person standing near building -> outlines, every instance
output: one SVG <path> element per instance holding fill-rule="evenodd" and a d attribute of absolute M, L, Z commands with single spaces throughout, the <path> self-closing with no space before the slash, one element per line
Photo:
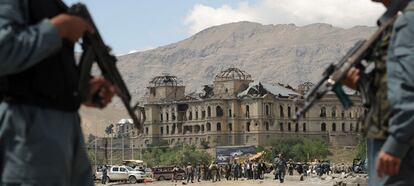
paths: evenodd
<path fill-rule="evenodd" d="M 187 182 L 188 184 L 190 180 L 192 184 L 193 183 L 194 177 L 194 170 L 190 162 L 187 164 L 186 170 L 187 178 Z"/>
<path fill-rule="evenodd" d="M 202 171 L 203 167 L 202 169 L 201 165 L 198 165 L 196 169 L 197 175 L 197 180 L 199 183 L 203 174 Z"/>
<path fill-rule="evenodd" d="M 103 165 L 102 168 L 102 178 L 101 182 L 102 184 L 106 184 L 107 182 L 107 177 L 108 167 L 105 165 Z"/>
<path fill-rule="evenodd" d="M 97 107 L 92 101 L 92 96 L 97 95 L 101 106 L 105 107 L 111 100 L 115 92 L 114 87 L 106 80 L 100 77 L 91 77 L 89 82 L 90 90 L 87 100 L 81 100 L 78 90 L 79 68 L 75 60 L 74 45 L 86 32 L 92 33 L 93 29 L 86 21 L 79 17 L 66 14 L 68 8 L 61 0 L 0 0 L 0 169 L 1 185 L 74 185 L 78 186 L 93 185 L 90 163 L 86 154 L 78 110 L 81 104 L 93 107 Z"/>
<path fill-rule="evenodd" d="M 179 167 L 178 169 L 177 165 L 175 165 L 172 171 L 173 172 L 172 181 L 173 183 L 174 181 L 177 182 L 177 176 L 179 171 Z"/>
<path fill-rule="evenodd" d="M 287 164 L 282 154 L 279 154 L 277 159 L 276 160 L 275 164 L 276 166 L 276 173 L 278 178 L 281 184 L 282 183 L 284 182 L 285 173 L 287 165 Z"/>
<path fill-rule="evenodd" d="M 374 48 L 374 53 L 372 61 L 375 63 L 374 80 L 369 86 L 374 90 L 375 95 L 371 95 L 374 99 L 368 116 L 365 122 L 367 127 L 368 165 L 369 185 L 409 185 L 414 182 L 414 152 L 413 148 L 414 128 L 414 122 L 412 122 L 412 118 L 414 111 L 411 104 L 413 92 L 413 78 L 414 67 L 413 63 L 414 49 L 411 44 L 414 38 L 414 14 L 413 1 L 410 1 L 407 7 L 394 23 L 388 27 L 382 35 L 382 39 L 380 44 Z M 343 83 L 352 88 L 355 88 L 360 78 L 360 72 L 354 68 L 349 71 L 347 78 Z M 382 3 L 388 8 L 397 1 L 385 0 L 373 0 L 373 1 Z M 381 17 L 378 22 L 382 25 L 385 18 Z"/>

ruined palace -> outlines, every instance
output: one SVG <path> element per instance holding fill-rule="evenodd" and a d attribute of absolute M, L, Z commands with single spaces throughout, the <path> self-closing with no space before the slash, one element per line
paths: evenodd
<path fill-rule="evenodd" d="M 355 94 L 349 94 L 354 103 L 354 107 L 344 110 L 334 94 L 329 94 L 313 107 L 300 121 L 296 122 L 294 117 L 302 100 L 303 95 L 313 84 L 305 83 L 296 88 L 276 83 L 270 84 L 256 81 L 245 71 L 235 68 L 230 68 L 216 75 L 212 85 L 205 85 L 202 91 L 185 95 L 185 86 L 179 82 L 175 76 L 168 75 L 158 76 L 152 79 L 148 86 L 149 94 L 145 108 L 147 119 L 144 125 L 143 134 L 139 137 L 141 142 L 140 146 L 146 146 L 158 140 L 166 140 L 171 145 L 182 143 L 198 145 L 207 143 L 210 147 L 238 145 L 248 145 L 265 146 L 270 138 L 292 136 L 297 136 L 321 138 L 333 145 L 354 145 L 358 142 L 360 126 L 357 121 L 362 109 L 360 97 Z"/>

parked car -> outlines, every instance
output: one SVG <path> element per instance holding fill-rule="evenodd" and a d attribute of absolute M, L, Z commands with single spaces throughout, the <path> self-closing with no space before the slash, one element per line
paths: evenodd
<path fill-rule="evenodd" d="M 153 176 L 154 180 L 160 180 L 158 181 L 167 180 L 171 180 L 173 177 L 173 171 L 174 167 L 172 166 L 166 166 L 162 167 L 156 167 L 152 169 L 153 171 Z M 176 179 L 179 180 L 185 179 L 186 177 L 185 171 L 183 169 L 179 168 L 178 173 L 177 171 Z"/>
<path fill-rule="evenodd" d="M 137 168 L 133 168 L 135 169 L 133 170 L 140 171 L 144 172 L 146 178 L 147 177 L 153 177 L 153 172 L 151 168 L 135 167 Z"/>
<path fill-rule="evenodd" d="M 107 180 L 108 182 L 113 181 L 125 181 L 131 183 L 137 183 L 137 182 L 141 183 L 144 181 L 145 173 L 141 171 L 136 171 L 131 168 L 132 167 L 124 166 L 110 166 L 110 167 L 107 172 Z M 102 179 L 102 176 L 98 177 L 96 178 L 98 179 Z M 99 174 L 102 175 L 102 173 Z"/>

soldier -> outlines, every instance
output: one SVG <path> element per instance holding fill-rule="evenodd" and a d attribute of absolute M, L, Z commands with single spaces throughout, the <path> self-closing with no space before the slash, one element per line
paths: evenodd
<path fill-rule="evenodd" d="M 411 105 L 414 85 L 412 80 L 414 69 L 413 60 L 414 52 L 412 42 L 414 38 L 413 32 L 414 26 L 414 6 L 411 0 L 401 17 L 400 15 L 393 25 L 388 27 L 383 35 L 381 43 L 374 50 L 373 61 L 376 67 L 374 74 L 374 81 L 369 85 L 374 89 L 375 95 L 371 95 L 374 99 L 368 116 L 365 122 L 367 126 L 368 148 L 368 163 L 369 185 L 409 185 L 414 182 L 414 149 L 413 151 L 414 124 L 412 117 L 414 112 Z M 349 87 L 355 87 L 360 75 L 358 70 L 352 69 L 348 74 L 347 82 L 352 86 Z M 375 0 L 373 1 L 382 2 L 387 8 L 395 1 L 383 0 Z M 379 23 L 383 20 L 381 17 Z"/>
<path fill-rule="evenodd" d="M 101 179 L 102 184 L 106 184 L 108 180 L 107 179 L 107 173 L 108 169 L 106 165 L 103 165 L 102 168 L 102 181 Z"/>
<path fill-rule="evenodd" d="M 79 71 L 74 55 L 74 45 L 85 32 L 93 32 L 92 27 L 80 17 L 70 15 L 66 13 L 68 8 L 61 0 L 0 0 L 0 126 L 0 185 L 93 185 L 90 164 L 85 151 L 83 138 L 78 111 L 81 104 L 88 106 L 97 107 L 92 101 L 92 97 L 96 94 L 100 101 L 99 105 L 105 107 L 111 100 L 115 92 L 114 87 L 103 78 L 91 77 L 89 95 L 86 101 L 82 102 L 78 91 Z"/>
<path fill-rule="evenodd" d="M 276 160 L 275 165 L 276 163 L 276 173 L 278 178 L 281 184 L 282 183 L 284 182 L 284 178 L 287 165 L 287 164 L 282 154 L 279 154 L 277 159 Z"/>

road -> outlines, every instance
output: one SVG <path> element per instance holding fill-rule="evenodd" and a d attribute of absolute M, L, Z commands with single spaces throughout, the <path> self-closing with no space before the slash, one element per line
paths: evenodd
<path fill-rule="evenodd" d="M 285 183 L 279 183 L 279 180 L 273 180 L 270 174 L 266 175 L 264 180 L 252 180 L 240 179 L 237 181 L 227 181 L 223 178 L 222 181 L 214 182 L 208 181 L 196 182 L 187 184 L 182 182 L 160 181 L 155 181 L 151 183 L 132 184 L 122 183 L 111 183 L 105 185 L 122 186 L 141 186 L 145 185 L 150 186 L 178 186 L 182 185 L 205 186 L 219 186 L 223 185 L 228 186 L 250 186 L 254 185 L 267 186 L 295 186 L 299 185 L 314 186 L 333 186 L 333 180 L 322 180 L 316 176 L 306 178 L 305 181 L 299 181 L 299 176 L 296 175 L 292 176 L 286 176 Z M 98 186 L 103 186 L 102 184 L 98 184 Z"/>

